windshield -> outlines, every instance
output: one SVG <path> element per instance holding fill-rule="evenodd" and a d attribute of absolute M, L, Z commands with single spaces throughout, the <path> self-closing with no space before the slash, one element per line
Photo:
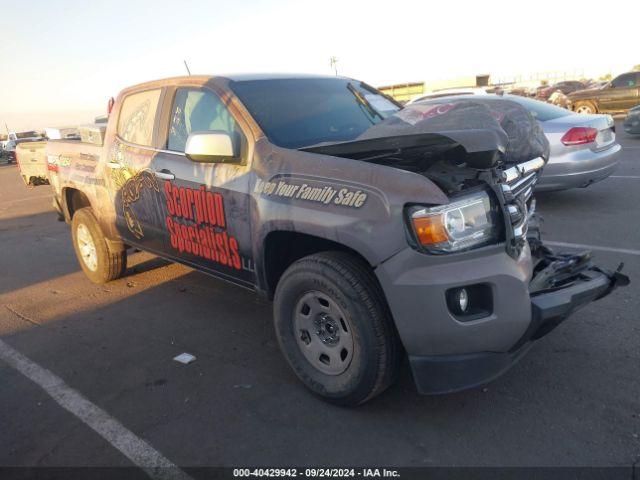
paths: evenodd
<path fill-rule="evenodd" d="M 535 119 L 542 122 L 552 120 L 572 114 L 572 112 L 566 109 L 547 103 L 515 95 L 505 95 L 504 98 L 518 103 L 528 110 Z"/>
<path fill-rule="evenodd" d="M 339 78 L 294 78 L 286 79 L 258 80 L 231 82 L 230 86 L 248 110 L 272 143 L 284 148 L 300 148 L 320 144 L 354 140 L 365 131 L 400 109 L 397 105 L 372 87 L 354 80 Z"/>

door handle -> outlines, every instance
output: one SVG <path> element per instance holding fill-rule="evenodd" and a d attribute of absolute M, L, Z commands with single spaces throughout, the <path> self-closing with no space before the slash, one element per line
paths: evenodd
<path fill-rule="evenodd" d="M 163 169 L 155 172 L 156 177 L 166 180 L 171 180 L 175 179 L 175 175 L 168 170 L 167 169 Z"/>
<path fill-rule="evenodd" d="M 122 166 L 120 163 L 112 161 L 110 161 L 106 164 L 108 168 L 114 169 L 118 169 L 122 167 Z"/>

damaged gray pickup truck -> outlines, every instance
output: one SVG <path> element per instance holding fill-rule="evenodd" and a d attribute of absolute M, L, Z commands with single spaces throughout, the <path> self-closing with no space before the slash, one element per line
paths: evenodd
<path fill-rule="evenodd" d="M 124 90 L 113 103 L 102 147 L 75 140 L 49 141 L 46 148 L 49 173 L 57 210 L 71 224 L 73 243 L 82 269 L 93 282 L 107 282 L 125 274 L 127 248 L 142 249 L 261 293 L 274 301 L 275 331 L 283 353 L 298 378 L 311 390 L 331 402 L 353 406 L 376 396 L 393 382 L 406 354 L 419 392 L 430 394 L 452 392 L 480 385 L 497 377 L 525 353 L 533 341 L 545 335 L 575 310 L 629 282 L 621 272 L 594 267 L 588 254 L 555 254 L 543 245 L 535 227 L 533 188 L 548 158 L 548 144 L 540 128 L 527 111 L 510 100 L 491 101 L 463 98 L 434 105 L 401 106 L 362 82 L 342 77 L 245 75 L 222 77 L 191 76 L 147 83 Z"/>

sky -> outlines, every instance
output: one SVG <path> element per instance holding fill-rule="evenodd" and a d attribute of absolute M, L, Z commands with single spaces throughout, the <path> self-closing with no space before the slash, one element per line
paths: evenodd
<path fill-rule="evenodd" d="M 108 99 L 127 86 L 154 79 L 186 74 L 184 59 L 194 74 L 216 74 L 250 72 L 292 72 L 332 74 L 329 58 L 335 55 L 339 74 L 361 79 L 374 86 L 403 82 L 438 80 L 487 73 L 495 77 L 530 74 L 543 71 L 581 71 L 590 76 L 621 73 L 640 63 L 637 36 L 640 7 L 633 2 L 612 3 L 608 14 L 602 1 L 515 0 L 469 1 L 374 1 L 324 0 L 319 2 L 276 0 L 89 1 L 85 0 L 0 0 L 0 129 L 21 130 L 89 123 L 94 117 L 105 113 Z M 612 19 L 610 23 L 597 19 L 600 14 Z"/>

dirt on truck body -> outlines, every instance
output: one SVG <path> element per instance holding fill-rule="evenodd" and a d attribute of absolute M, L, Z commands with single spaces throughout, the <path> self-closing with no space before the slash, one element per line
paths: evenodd
<path fill-rule="evenodd" d="M 194 76 L 162 80 L 127 88 L 114 101 L 102 147 L 69 140 L 47 143 L 47 160 L 58 211 L 71 225 L 73 242 L 82 269 L 93 282 L 107 282 L 125 274 L 127 250 L 133 246 L 253 290 L 273 300 L 275 329 L 284 356 L 305 386 L 331 402 L 354 405 L 374 397 L 394 382 L 403 356 L 407 354 L 418 390 L 424 393 L 445 393 L 472 387 L 496 378 L 525 353 L 533 341 L 548 332 L 577 308 L 601 297 L 629 280 L 622 274 L 593 266 L 588 255 L 558 255 L 543 246 L 535 227 L 533 188 L 548 158 L 548 144 L 536 121 L 516 102 L 461 99 L 443 105 L 402 107 L 370 86 L 350 78 L 295 75 L 248 75 L 223 77 Z"/>

